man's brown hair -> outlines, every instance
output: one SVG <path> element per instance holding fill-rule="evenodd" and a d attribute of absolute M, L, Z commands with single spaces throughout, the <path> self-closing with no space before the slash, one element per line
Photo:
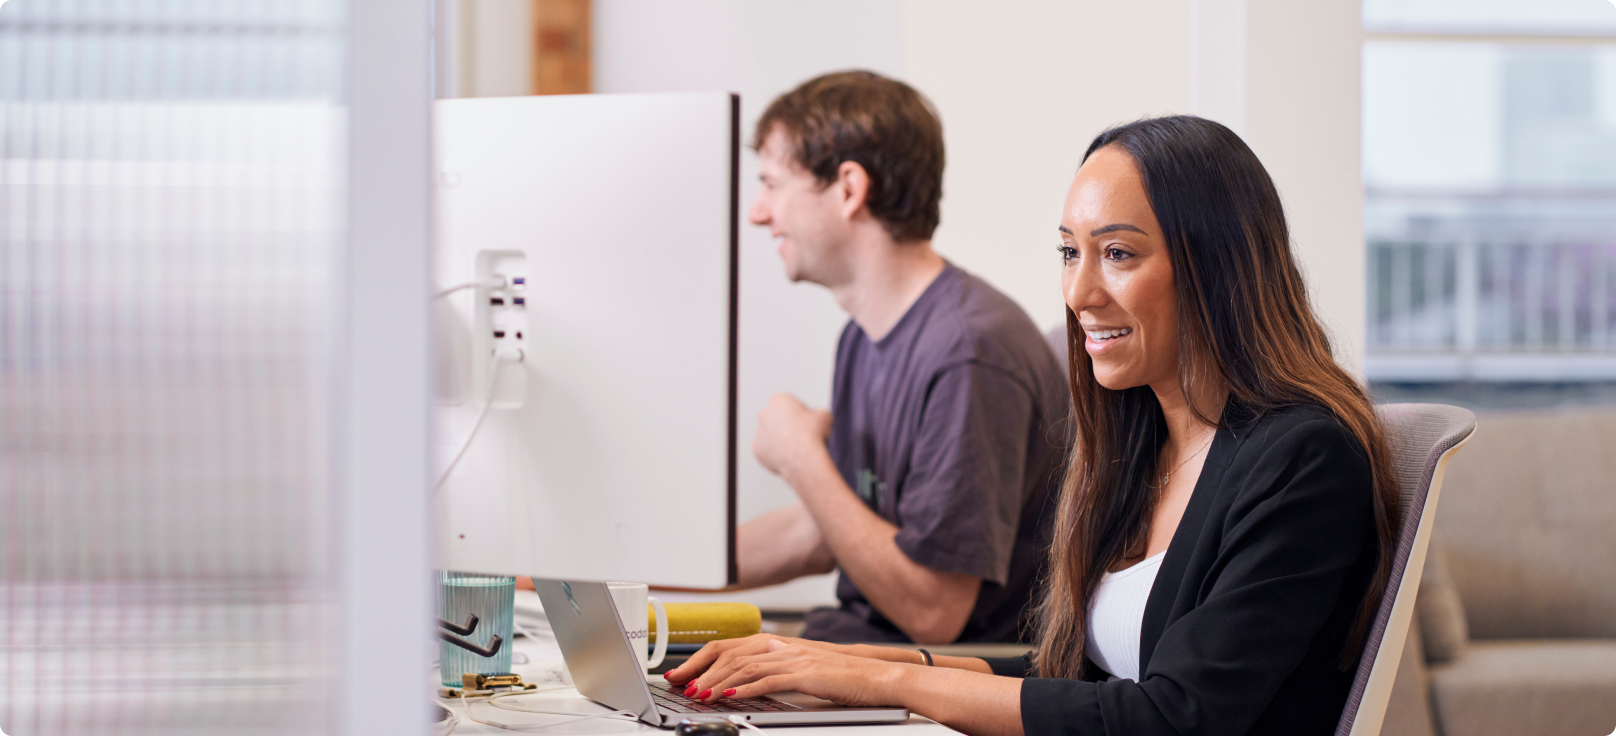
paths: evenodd
<path fill-rule="evenodd" d="M 781 130 L 793 160 L 826 187 L 836 181 L 841 163 L 851 161 L 861 164 L 871 181 L 865 205 L 898 243 L 930 239 L 939 222 L 944 152 L 940 120 L 931 104 L 915 88 L 869 71 L 848 71 L 824 75 L 810 80 L 772 101 L 756 125 L 753 149 L 760 148 L 771 131 Z"/>

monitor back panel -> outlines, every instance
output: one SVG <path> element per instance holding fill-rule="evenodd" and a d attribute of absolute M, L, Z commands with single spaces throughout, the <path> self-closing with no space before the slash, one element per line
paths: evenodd
<path fill-rule="evenodd" d="M 443 461 L 459 448 L 486 396 L 494 401 L 474 442 L 433 501 L 438 521 L 437 568 L 582 580 L 626 580 L 692 587 L 720 587 L 733 579 L 736 348 L 737 100 L 728 93 L 599 95 L 445 100 L 434 103 L 435 279 L 439 288 L 497 273 L 526 278 L 525 288 L 507 290 L 493 306 L 486 292 L 464 290 L 434 304 L 439 382 L 437 457 Z M 520 348 L 526 357 L 489 384 L 495 346 Z"/>

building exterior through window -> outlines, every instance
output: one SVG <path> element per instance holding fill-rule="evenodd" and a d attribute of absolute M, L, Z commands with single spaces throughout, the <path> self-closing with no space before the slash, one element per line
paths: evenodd
<path fill-rule="evenodd" d="M 1364 4 L 1363 129 L 1368 306 L 1366 374 L 1375 383 L 1596 384 L 1616 382 L 1616 4 L 1586 0 L 1541 0 L 1531 3 L 1452 0 L 1366 0 Z"/>

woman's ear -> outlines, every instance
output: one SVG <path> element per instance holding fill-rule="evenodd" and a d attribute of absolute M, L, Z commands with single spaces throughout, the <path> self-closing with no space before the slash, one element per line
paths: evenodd
<path fill-rule="evenodd" d="M 853 161 L 844 161 L 838 168 L 837 180 L 833 185 L 837 190 L 840 201 L 840 210 L 845 219 L 851 220 L 858 216 L 859 212 L 867 209 L 867 199 L 870 188 L 870 179 L 868 173 L 861 164 Z"/>

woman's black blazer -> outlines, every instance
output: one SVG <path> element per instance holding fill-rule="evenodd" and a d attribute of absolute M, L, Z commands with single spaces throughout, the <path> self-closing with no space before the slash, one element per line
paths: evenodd
<path fill-rule="evenodd" d="M 1361 444 L 1330 412 L 1312 406 L 1288 407 L 1255 415 L 1231 399 L 1187 508 L 1162 561 L 1144 612 L 1140 642 L 1140 681 L 1112 680 L 1098 672 L 1092 681 L 1036 678 L 1029 658 L 988 660 L 997 674 L 1026 677 L 1019 697 L 1026 734 L 1144 735 L 1331 734 L 1340 718 L 1356 669 L 1341 666 L 1343 647 L 1378 561 L 1370 466 Z"/>

